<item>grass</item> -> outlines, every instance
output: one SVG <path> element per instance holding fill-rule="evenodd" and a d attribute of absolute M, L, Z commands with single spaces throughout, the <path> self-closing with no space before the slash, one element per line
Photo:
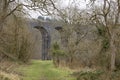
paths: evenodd
<path fill-rule="evenodd" d="M 23 74 L 24 72 L 24 75 L 23 80 L 77 80 L 73 77 L 69 75 L 73 73 L 71 70 L 67 69 L 55 68 L 53 64 L 52 65 L 52 61 L 44 61 L 36 60 L 32 60 L 32 61 L 31 65 L 28 65 L 20 67 L 19 69 Z"/>

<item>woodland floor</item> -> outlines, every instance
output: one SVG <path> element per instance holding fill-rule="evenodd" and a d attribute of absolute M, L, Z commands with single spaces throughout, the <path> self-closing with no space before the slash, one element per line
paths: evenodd
<path fill-rule="evenodd" d="M 73 72 L 73 71 L 69 69 L 65 68 L 55 68 L 52 62 L 53 61 L 46 61 L 36 60 L 32 60 L 32 62 L 28 65 L 24 65 L 19 68 L 20 72 L 23 73 L 23 80 L 76 80 L 75 77 L 69 75 L 72 74 Z"/>

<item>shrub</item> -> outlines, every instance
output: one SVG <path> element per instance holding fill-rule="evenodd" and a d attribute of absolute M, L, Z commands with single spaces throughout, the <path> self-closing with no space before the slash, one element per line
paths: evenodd
<path fill-rule="evenodd" d="M 79 74 L 78 78 L 76 79 L 79 80 L 102 80 L 100 79 L 99 78 L 102 73 L 101 71 L 89 71 L 85 72 L 81 71 Z"/>
<path fill-rule="evenodd" d="M 53 60 L 54 65 L 57 67 L 59 66 L 62 59 L 66 59 L 64 58 L 67 57 L 67 56 L 63 50 L 60 50 L 60 48 L 57 42 L 53 44 L 52 54 Z M 61 63 L 61 65 L 62 65 L 62 64 Z"/>
<path fill-rule="evenodd" d="M 97 71 L 92 71 L 84 72 L 82 71 L 76 74 L 79 76 L 77 76 L 77 80 L 120 80 L 120 75 L 119 77 L 120 71 L 114 72 L 105 71 L 99 70 L 95 70 Z"/>

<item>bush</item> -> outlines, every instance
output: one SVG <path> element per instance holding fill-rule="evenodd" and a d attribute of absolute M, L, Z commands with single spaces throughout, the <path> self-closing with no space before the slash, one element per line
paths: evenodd
<path fill-rule="evenodd" d="M 54 65 L 57 67 L 60 65 L 62 65 L 61 61 L 64 59 L 66 58 L 64 57 L 68 57 L 67 56 L 63 50 L 60 50 L 60 48 L 57 42 L 53 44 L 52 54 L 53 60 Z"/>
<path fill-rule="evenodd" d="M 95 70 L 97 71 L 92 71 L 84 72 L 82 71 L 76 74 L 79 76 L 77 76 L 77 80 L 120 80 L 120 75 L 119 77 L 120 71 L 115 72 L 111 72 L 107 71 Z"/>
<path fill-rule="evenodd" d="M 81 71 L 79 74 L 78 78 L 76 79 L 79 80 L 102 80 L 100 79 L 99 78 L 102 73 L 101 71 L 92 71 L 94 72 L 90 71 L 86 72 Z"/>

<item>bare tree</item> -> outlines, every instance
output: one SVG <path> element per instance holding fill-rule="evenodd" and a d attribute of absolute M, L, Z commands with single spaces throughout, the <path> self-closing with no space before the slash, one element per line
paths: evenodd
<path fill-rule="evenodd" d="M 92 17 L 93 22 L 97 25 L 95 26 L 99 26 L 101 25 L 104 29 L 105 34 L 104 36 L 108 38 L 109 44 L 110 46 L 109 47 L 111 50 L 111 63 L 110 61 L 111 67 L 110 67 L 112 72 L 113 71 L 116 69 L 115 62 L 117 50 L 115 43 L 115 41 L 116 31 L 115 31 L 118 26 L 119 22 L 120 14 L 120 0 L 113 0 L 115 1 L 111 0 L 103 0 L 103 5 L 102 3 L 100 7 L 95 9 L 94 7 L 93 12 L 94 15 Z"/>
<path fill-rule="evenodd" d="M 47 14 L 53 13 L 51 11 L 52 9 L 52 11 L 56 9 L 55 4 L 54 5 L 55 1 L 51 0 L 24 0 L 26 1 L 23 0 L 23 2 L 20 0 L 1 0 L 0 7 L 0 15 L 1 13 L 0 18 L 0 24 L 4 22 L 6 18 L 12 14 L 16 13 L 15 12 L 21 13 L 25 13 L 27 12 L 23 9 L 20 8 L 26 8 L 30 10 L 36 10 L 42 14 L 48 13 Z"/>

